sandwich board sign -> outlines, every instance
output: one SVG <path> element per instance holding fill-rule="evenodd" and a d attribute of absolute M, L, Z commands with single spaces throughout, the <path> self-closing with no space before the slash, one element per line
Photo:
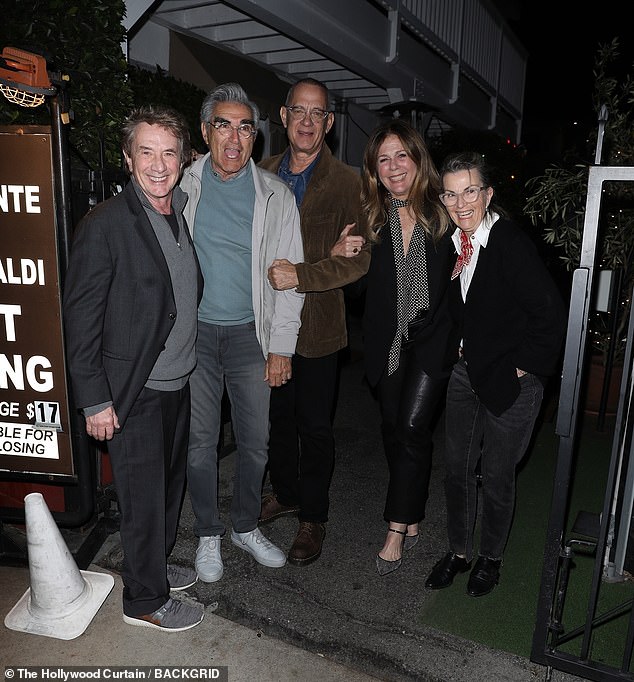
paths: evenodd
<path fill-rule="evenodd" d="M 61 306 L 61 294 L 51 128 L 47 126 L 0 126 L 0 295 L 0 471 L 63 477 L 74 475 Z"/>

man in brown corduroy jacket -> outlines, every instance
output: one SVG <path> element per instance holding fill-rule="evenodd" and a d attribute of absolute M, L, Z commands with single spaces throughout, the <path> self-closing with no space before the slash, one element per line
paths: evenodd
<path fill-rule="evenodd" d="M 277 174 L 293 189 L 300 212 L 305 262 L 293 264 L 285 260 L 274 261 L 269 271 L 269 280 L 275 289 L 294 288 L 305 295 L 297 347 L 292 362 L 292 378 L 287 384 L 272 390 L 270 411 L 269 474 L 273 492 L 263 496 L 260 523 L 271 521 L 284 515 L 298 513 L 299 529 L 288 555 L 288 562 L 302 567 L 318 559 L 321 553 L 329 507 L 329 488 L 334 466 L 335 448 L 332 423 L 336 392 L 339 351 L 347 345 L 346 317 L 343 287 L 357 280 L 367 272 L 370 258 L 363 235 L 365 230 L 360 201 L 361 182 L 358 171 L 334 158 L 324 139 L 334 123 L 334 113 L 329 110 L 329 94 L 325 85 L 315 79 L 304 79 L 292 85 L 280 113 L 290 143 L 285 152 L 260 162 L 260 166 Z M 342 238 L 358 257 L 331 256 L 331 249 Z"/>

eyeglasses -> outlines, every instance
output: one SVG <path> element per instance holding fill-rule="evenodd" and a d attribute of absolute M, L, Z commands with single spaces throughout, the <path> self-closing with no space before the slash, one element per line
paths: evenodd
<path fill-rule="evenodd" d="M 233 126 L 229 121 L 223 120 L 219 120 L 214 122 L 209 122 L 209 125 L 215 129 L 221 136 L 226 137 L 230 136 L 232 130 L 235 130 L 242 139 L 247 139 L 255 135 L 257 131 L 252 123 L 243 123 L 237 126 Z"/>
<path fill-rule="evenodd" d="M 471 186 L 459 193 L 449 192 L 445 192 L 439 195 L 441 202 L 446 206 L 452 206 L 456 204 L 460 195 L 465 203 L 473 203 L 478 199 L 480 192 L 486 189 L 486 187 Z"/>
<path fill-rule="evenodd" d="M 285 107 L 290 114 L 293 120 L 298 121 L 304 120 L 307 114 L 313 124 L 318 124 L 324 121 L 328 116 L 330 112 L 322 109 L 316 108 L 309 110 L 301 106 L 285 106 Z"/>

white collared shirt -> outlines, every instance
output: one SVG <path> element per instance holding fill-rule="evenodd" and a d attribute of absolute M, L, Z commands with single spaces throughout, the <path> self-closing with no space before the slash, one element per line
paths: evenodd
<path fill-rule="evenodd" d="M 480 248 L 486 248 L 492 227 L 500 217 L 494 210 L 486 213 L 484 218 L 480 224 L 470 236 L 473 252 L 469 263 L 463 267 L 460 276 L 461 291 L 464 302 L 477 265 Z M 453 242 L 458 253 L 461 251 L 460 238 L 460 231 L 456 229 L 452 236 Z"/>

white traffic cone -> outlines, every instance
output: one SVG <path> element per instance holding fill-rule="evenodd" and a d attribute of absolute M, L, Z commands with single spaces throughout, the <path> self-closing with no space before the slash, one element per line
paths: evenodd
<path fill-rule="evenodd" d="M 74 639 L 83 633 L 115 584 L 112 575 L 79 570 L 41 494 L 32 492 L 24 498 L 28 555 L 30 576 L 30 587 L 4 619 L 4 624 L 9 629 L 66 640 Z"/>

